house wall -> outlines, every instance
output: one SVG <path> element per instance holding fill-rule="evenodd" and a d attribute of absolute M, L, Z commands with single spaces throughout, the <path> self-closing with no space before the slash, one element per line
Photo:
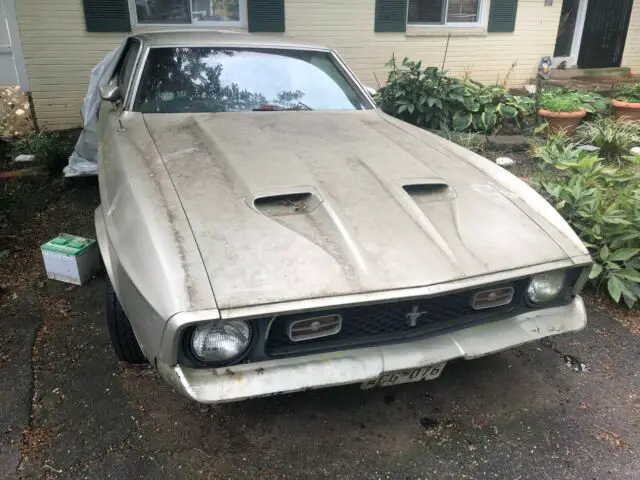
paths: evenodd
<path fill-rule="evenodd" d="M 556 0 L 552 6 L 544 6 L 544 0 L 519 0 L 515 33 L 487 33 L 486 28 L 472 29 L 429 27 L 410 27 L 406 33 L 374 33 L 375 0 L 353 0 L 346 2 L 339 0 L 286 0 L 286 16 L 287 34 L 315 40 L 335 47 L 363 82 L 375 88 L 377 79 L 382 85 L 387 77 L 384 65 L 394 53 L 401 59 L 406 56 L 434 66 L 441 66 L 447 42 L 447 34 L 451 33 L 445 67 L 451 74 L 460 75 L 469 74 L 473 79 L 486 83 L 503 82 L 509 71 L 509 85 L 521 85 L 535 76 L 535 70 L 541 56 L 553 54 L 562 1 Z M 489 0 L 484 1 L 484 19 L 488 18 Z"/>
<path fill-rule="evenodd" d="M 364 83 L 374 87 L 386 79 L 385 62 L 394 54 L 400 58 L 422 59 L 427 65 L 442 65 L 448 32 L 451 34 L 445 68 L 455 75 L 467 74 L 476 80 L 488 83 L 503 82 L 507 76 L 509 85 L 522 85 L 534 76 L 539 57 L 553 53 L 562 1 L 556 0 L 552 6 L 544 6 L 544 0 L 520 0 L 514 33 L 487 33 L 484 27 L 471 29 L 411 28 L 405 33 L 374 33 L 375 0 L 285 0 L 287 34 L 335 47 Z M 80 109 L 91 68 L 124 38 L 124 33 L 86 33 L 81 0 L 21 0 L 16 3 L 20 32 L 38 121 L 43 128 L 52 130 L 76 127 L 81 125 Z M 640 38 L 631 28 L 625 57 L 637 63 L 640 52 Z M 640 18 L 636 7 L 632 26 L 640 31 Z M 486 20 L 490 0 L 484 0 Z"/>
<path fill-rule="evenodd" d="M 622 62 L 622 66 L 629 67 L 637 74 L 640 69 L 640 2 L 634 2 L 628 30 Z"/>
<path fill-rule="evenodd" d="M 80 107 L 86 92 L 90 71 L 96 63 L 120 43 L 124 35 L 116 33 L 86 33 L 82 0 L 17 0 L 16 8 L 27 70 L 34 102 L 36 117 L 41 128 L 51 130 L 65 129 L 81 126 Z"/>

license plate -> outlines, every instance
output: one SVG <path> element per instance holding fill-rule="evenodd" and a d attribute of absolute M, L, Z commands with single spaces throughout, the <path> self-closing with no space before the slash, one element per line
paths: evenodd
<path fill-rule="evenodd" d="M 377 378 L 370 380 L 361 384 L 361 389 L 365 390 L 377 387 L 389 386 L 401 384 L 435 379 L 439 377 L 446 363 L 444 362 L 440 364 L 429 366 L 396 371 L 384 373 Z"/>

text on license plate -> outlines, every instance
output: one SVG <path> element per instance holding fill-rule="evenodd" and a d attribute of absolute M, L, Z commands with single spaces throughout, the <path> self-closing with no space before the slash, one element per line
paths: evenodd
<path fill-rule="evenodd" d="M 388 386 L 434 379 L 439 377 L 446 363 L 444 362 L 439 364 L 423 367 L 395 371 L 384 373 L 378 377 L 361 384 L 361 389 L 365 390 L 376 387 Z"/>

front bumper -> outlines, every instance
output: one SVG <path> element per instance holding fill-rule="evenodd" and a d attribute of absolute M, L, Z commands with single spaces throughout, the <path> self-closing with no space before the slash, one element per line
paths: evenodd
<path fill-rule="evenodd" d="M 202 403 L 215 403 L 235 401 L 250 398 L 367 381 L 385 372 L 430 365 L 458 358 L 472 359 L 494 353 L 549 336 L 580 330 L 586 325 L 586 312 L 582 299 L 577 295 L 572 303 L 566 306 L 536 310 L 506 319 L 464 328 L 457 331 L 445 333 L 413 342 L 275 360 L 257 363 L 236 365 L 214 369 L 192 369 L 180 365 L 170 366 L 158 358 L 156 367 L 164 379 L 187 397 Z"/>

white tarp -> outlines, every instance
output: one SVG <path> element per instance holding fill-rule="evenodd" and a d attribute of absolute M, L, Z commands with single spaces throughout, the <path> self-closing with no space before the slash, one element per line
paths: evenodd
<path fill-rule="evenodd" d="M 83 130 L 70 157 L 68 166 L 64 170 L 65 177 L 97 175 L 98 171 L 97 155 L 98 145 L 97 129 L 98 125 L 98 114 L 101 101 L 99 91 L 101 86 L 106 84 L 111 78 L 125 47 L 125 41 L 119 47 L 105 56 L 103 60 L 92 69 L 90 76 L 88 88 L 81 110 L 83 121 Z"/>

